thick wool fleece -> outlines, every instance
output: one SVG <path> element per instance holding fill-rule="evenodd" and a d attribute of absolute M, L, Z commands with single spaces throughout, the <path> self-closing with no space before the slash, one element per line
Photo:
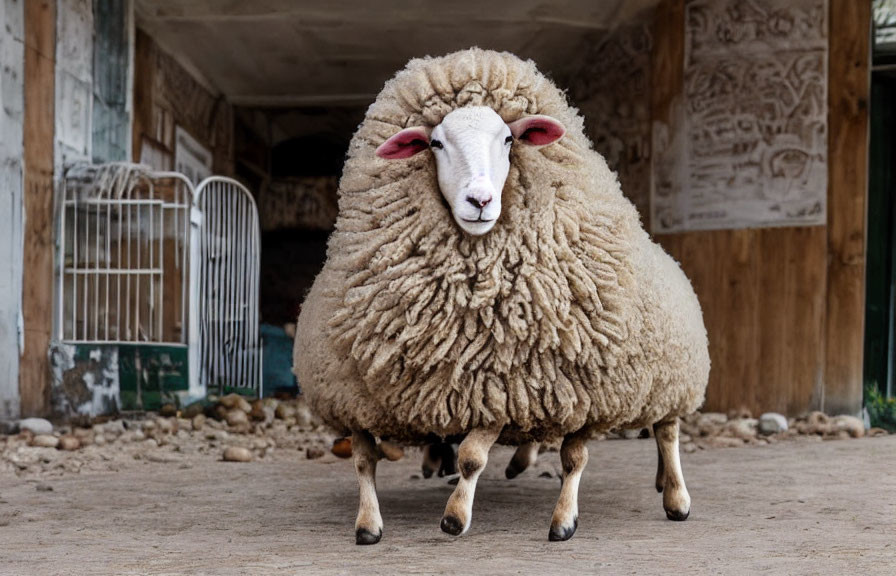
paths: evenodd
<path fill-rule="evenodd" d="M 540 74 L 532 63 L 509 54 L 472 49 L 442 57 L 413 60 L 384 87 L 352 140 L 339 191 L 339 216 L 329 244 L 327 262 L 308 295 L 299 318 L 294 360 L 296 375 L 315 412 L 338 430 L 367 430 L 376 435 L 421 442 L 430 437 L 463 434 L 477 427 L 503 425 L 502 442 L 552 438 L 590 427 L 596 430 L 648 424 L 695 410 L 702 403 L 709 370 L 707 341 L 698 300 L 678 264 L 646 236 L 633 205 L 623 196 L 615 176 L 584 134 L 582 119 L 553 83 Z M 373 151 L 405 126 L 438 125 L 447 113 L 462 106 L 490 106 L 508 123 L 526 115 L 546 114 L 562 122 L 568 132 L 559 142 L 542 148 L 513 146 L 510 171 L 502 196 L 503 211 L 494 229 L 480 238 L 464 234 L 455 223 L 438 189 L 434 159 L 428 150 L 404 160 L 380 160 Z"/>

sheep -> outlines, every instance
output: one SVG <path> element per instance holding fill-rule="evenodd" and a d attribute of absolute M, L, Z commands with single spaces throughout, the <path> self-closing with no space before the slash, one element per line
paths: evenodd
<path fill-rule="evenodd" d="M 710 365 L 703 315 L 693 289 L 678 264 L 646 235 L 634 206 L 622 195 L 618 181 L 584 134 L 583 120 L 558 88 L 529 62 L 512 55 L 473 48 L 437 58 L 414 59 L 383 87 L 351 141 L 339 189 L 339 210 L 325 265 L 308 293 L 298 323 L 293 366 L 313 409 L 329 425 L 352 436 L 353 458 L 361 492 L 355 530 L 357 545 L 380 542 L 383 526 L 376 494 L 377 437 L 413 445 L 462 439 L 457 456 L 460 478 L 441 519 L 441 530 L 456 536 L 469 530 L 475 488 L 493 443 L 522 444 L 560 439 L 563 483 L 548 534 L 550 541 L 568 540 L 578 528 L 577 488 L 588 457 L 586 441 L 599 431 L 653 425 L 659 454 L 656 481 L 668 519 L 686 520 L 691 506 L 678 458 L 678 417 L 694 411 L 703 403 Z"/>

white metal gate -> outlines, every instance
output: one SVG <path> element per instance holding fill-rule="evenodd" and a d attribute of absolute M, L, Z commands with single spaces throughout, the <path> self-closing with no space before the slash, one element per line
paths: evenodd
<path fill-rule="evenodd" d="M 188 331 L 187 305 L 189 264 L 190 216 L 193 189 L 189 181 L 177 172 L 150 172 L 146 167 L 127 163 L 113 163 L 102 165 L 76 165 L 67 170 L 63 183 L 63 205 L 59 220 L 57 330 L 58 340 L 74 343 L 166 343 L 187 345 Z"/>
<path fill-rule="evenodd" d="M 194 204 L 201 216 L 194 221 L 194 252 L 193 265 L 195 271 L 191 301 L 196 308 L 190 313 L 195 320 L 190 326 L 197 330 L 199 378 L 209 391 L 250 390 L 261 395 L 262 351 L 259 333 L 260 230 L 256 205 L 251 193 L 237 181 L 228 178 L 213 176 L 202 181 L 196 189 Z"/>

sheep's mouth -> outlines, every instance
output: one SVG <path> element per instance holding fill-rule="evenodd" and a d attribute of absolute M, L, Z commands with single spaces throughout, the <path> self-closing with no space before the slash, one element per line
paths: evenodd
<path fill-rule="evenodd" d="M 480 218 L 476 219 L 471 219 L 461 218 L 464 222 L 473 223 L 486 223 L 495 221 L 497 219 L 493 219 L 485 220 Z"/>

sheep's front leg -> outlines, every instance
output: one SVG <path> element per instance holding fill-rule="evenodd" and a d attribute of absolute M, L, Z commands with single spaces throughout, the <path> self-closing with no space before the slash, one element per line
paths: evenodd
<path fill-rule="evenodd" d="M 679 432 L 679 423 L 677 417 L 654 424 L 654 431 L 658 447 L 662 472 L 657 474 L 657 489 L 660 490 L 660 482 L 662 482 L 663 504 L 667 516 L 670 520 L 681 521 L 688 519 L 691 501 L 686 488 L 680 465 L 678 436 Z"/>
<path fill-rule="evenodd" d="M 577 500 L 580 480 L 588 460 L 588 453 L 586 443 L 589 436 L 587 432 L 582 431 L 565 437 L 561 447 L 561 461 L 563 472 L 563 480 L 560 495 L 553 514 L 549 535 L 549 541 L 564 541 L 570 539 L 575 533 L 578 523 L 578 507 Z"/>
<path fill-rule="evenodd" d="M 527 442 L 519 446 L 505 470 L 505 474 L 508 479 L 513 479 L 536 462 L 539 449 L 539 442 Z"/>
<path fill-rule="evenodd" d="M 457 485 L 448 502 L 441 523 L 441 529 L 448 534 L 459 535 L 467 531 L 471 522 L 473 501 L 476 484 L 479 476 L 487 464 L 488 454 L 491 447 L 500 435 L 500 428 L 494 429 L 477 429 L 470 432 L 459 446 L 458 453 L 458 467 L 461 475 Z"/>
<path fill-rule="evenodd" d="M 375 438 L 365 431 L 353 432 L 352 439 L 352 448 L 353 460 L 359 481 L 360 495 L 359 510 L 355 525 L 356 533 L 356 544 L 361 545 L 377 544 L 382 536 L 382 522 L 376 493 L 375 478 L 378 457 L 377 455 Z"/>

